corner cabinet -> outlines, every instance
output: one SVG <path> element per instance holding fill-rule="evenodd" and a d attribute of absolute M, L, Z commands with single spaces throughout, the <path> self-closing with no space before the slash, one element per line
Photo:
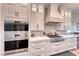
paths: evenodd
<path fill-rule="evenodd" d="M 31 13 L 30 26 L 30 30 L 36 30 L 37 31 L 44 30 L 44 6 L 40 5 L 42 6 L 42 12 L 36 11 L 32 11 L 31 9 Z"/>

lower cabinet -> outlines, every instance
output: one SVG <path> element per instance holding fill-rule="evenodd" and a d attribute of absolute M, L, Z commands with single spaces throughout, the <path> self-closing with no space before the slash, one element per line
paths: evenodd
<path fill-rule="evenodd" d="M 50 41 L 48 40 L 41 40 L 39 41 L 34 41 L 30 42 L 30 46 L 29 50 L 30 52 L 29 51 L 30 56 L 43 56 L 44 54 L 44 56 L 49 54 L 50 49 L 49 51 L 50 43 Z"/>
<path fill-rule="evenodd" d="M 75 38 L 73 39 L 74 38 L 69 38 L 65 40 L 60 42 L 54 42 L 50 43 L 50 40 L 45 40 L 35 41 L 31 41 L 28 49 L 28 53 L 24 52 L 16 54 L 12 54 L 14 55 L 21 56 L 19 55 L 26 56 L 24 55 L 29 56 L 46 56 L 53 55 L 58 53 L 62 53 L 62 52 L 76 48 L 77 48 L 77 42 Z"/>

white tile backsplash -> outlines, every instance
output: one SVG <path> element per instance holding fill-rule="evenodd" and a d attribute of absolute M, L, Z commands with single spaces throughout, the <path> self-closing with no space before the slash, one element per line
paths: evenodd
<path fill-rule="evenodd" d="M 45 33 L 50 33 L 54 34 L 56 31 L 56 26 L 50 26 L 46 25 L 45 28 Z"/>

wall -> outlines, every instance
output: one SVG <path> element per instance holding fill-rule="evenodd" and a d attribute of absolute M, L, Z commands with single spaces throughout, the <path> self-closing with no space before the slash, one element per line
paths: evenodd
<path fill-rule="evenodd" d="M 2 16 L 1 12 L 2 14 L 1 5 L 0 3 L 0 56 L 3 55 L 4 55 L 4 22 Z"/>

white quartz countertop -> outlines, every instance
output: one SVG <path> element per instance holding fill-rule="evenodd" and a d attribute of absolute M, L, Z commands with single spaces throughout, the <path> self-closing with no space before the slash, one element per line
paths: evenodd
<path fill-rule="evenodd" d="M 65 38 L 73 37 L 77 37 L 76 36 L 72 34 L 73 35 L 59 35 Z"/>
<path fill-rule="evenodd" d="M 46 36 L 38 36 L 34 37 L 30 37 L 30 41 L 34 41 L 45 40 L 49 40 L 50 38 Z"/>

